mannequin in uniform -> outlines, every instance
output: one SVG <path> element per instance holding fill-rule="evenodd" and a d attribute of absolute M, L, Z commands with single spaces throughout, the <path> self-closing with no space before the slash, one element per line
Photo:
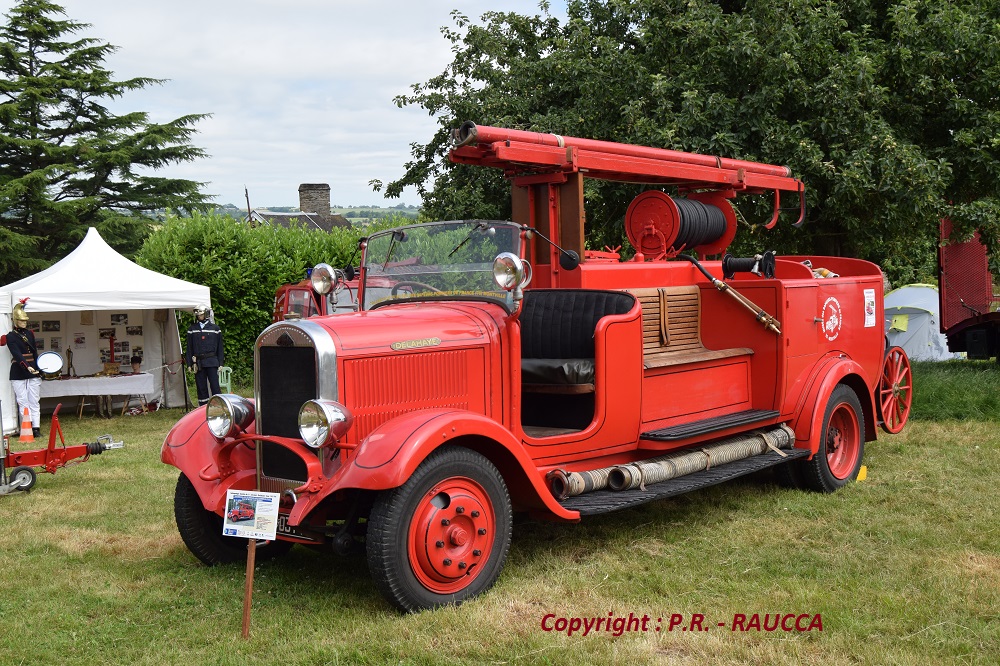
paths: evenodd
<path fill-rule="evenodd" d="M 28 408 L 34 437 L 40 436 L 39 394 L 41 382 L 41 377 L 37 364 L 38 355 L 34 334 L 27 328 L 28 320 L 23 301 L 14 306 L 12 314 L 14 328 L 6 337 L 6 343 L 12 357 L 9 376 L 18 406 L 19 422 L 25 407 Z"/>
<path fill-rule="evenodd" d="M 218 368 L 224 364 L 223 339 L 221 329 L 208 318 L 208 306 L 199 304 L 194 310 L 195 320 L 187 330 L 187 346 L 185 358 L 186 365 L 195 373 L 195 377 L 199 406 L 205 405 L 212 395 L 221 393 L 218 378 Z"/>

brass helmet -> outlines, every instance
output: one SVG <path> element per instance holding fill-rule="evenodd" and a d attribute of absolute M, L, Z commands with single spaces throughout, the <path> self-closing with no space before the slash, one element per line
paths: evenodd
<path fill-rule="evenodd" d="M 12 310 L 12 318 L 16 327 L 21 328 L 25 328 L 29 319 L 29 317 L 25 311 L 25 307 L 23 303 L 17 303 Z"/>

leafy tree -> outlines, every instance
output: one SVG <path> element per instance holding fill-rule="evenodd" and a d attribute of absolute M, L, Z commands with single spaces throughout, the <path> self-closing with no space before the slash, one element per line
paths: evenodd
<path fill-rule="evenodd" d="M 206 204 L 197 182 L 149 175 L 150 171 L 205 156 L 203 151 L 189 144 L 194 124 L 204 115 L 188 115 L 166 123 L 152 123 L 143 111 L 114 116 L 102 103 L 161 81 L 145 77 L 118 81 L 101 64 L 116 47 L 92 38 L 73 38 L 74 34 L 89 26 L 63 18 L 63 8 L 46 0 L 21 0 L 12 8 L 0 32 L 0 249 L 5 257 L 0 269 L 0 284 L 6 284 L 45 267 L 74 248 L 93 225 L 111 245 L 129 255 L 140 247 L 149 230 L 148 219 L 142 214 L 162 208 L 189 209 Z"/>
<path fill-rule="evenodd" d="M 929 276 L 933 270 L 938 221 L 947 214 L 965 231 L 978 227 L 996 247 L 1000 220 L 1000 4 L 968 0 L 623 0 L 568 0 L 565 21 L 552 17 L 544 0 L 536 16 L 488 11 L 479 25 L 454 12 L 455 28 L 443 31 L 455 54 L 445 71 L 395 100 L 399 106 L 420 105 L 438 118 L 440 129 L 425 143 L 415 143 L 403 177 L 385 186 L 388 196 L 398 196 L 404 186 L 415 185 L 424 199 L 424 214 L 433 217 L 503 217 L 509 214 L 509 185 L 497 170 L 448 164 L 449 131 L 464 121 L 683 150 L 788 165 L 807 187 L 807 224 L 798 231 L 785 224 L 767 233 L 752 225 L 737 236 L 744 248 L 857 256 L 882 263 L 895 281 Z M 622 243 L 622 217 L 638 187 L 590 182 L 587 191 L 590 244 Z M 749 223 L 763 218 L 760 208 L 741 205 L 739 213 Z"/>

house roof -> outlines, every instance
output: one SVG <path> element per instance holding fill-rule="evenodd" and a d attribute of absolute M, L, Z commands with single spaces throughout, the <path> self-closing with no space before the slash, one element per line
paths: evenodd
<path fill-rule="evenodd" d="M 254 209 L 248 218 L 253 222 L 260 224 L 277 225 L 285 228 L 289 228 L 296 223 L 302 224 L 309 228 L 330 232 L 335 227 L 350 227 L 351 223 L 341 215 L 323 215 L 315 213 L 291 212 L 277 212 Z"/>

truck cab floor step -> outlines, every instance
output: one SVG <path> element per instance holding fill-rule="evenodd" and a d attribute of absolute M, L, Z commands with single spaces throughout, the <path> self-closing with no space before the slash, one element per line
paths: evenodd
<path fill-rule="evenodd" d="M 743 426 L 758 422 L 770 420 L 778 417 L 779 412 L 766 410 L 747 410 L 721 416 L 701 420 L 642 433 L 640 439 L 660 441 L 675 441 L 737 426 Z"/>

